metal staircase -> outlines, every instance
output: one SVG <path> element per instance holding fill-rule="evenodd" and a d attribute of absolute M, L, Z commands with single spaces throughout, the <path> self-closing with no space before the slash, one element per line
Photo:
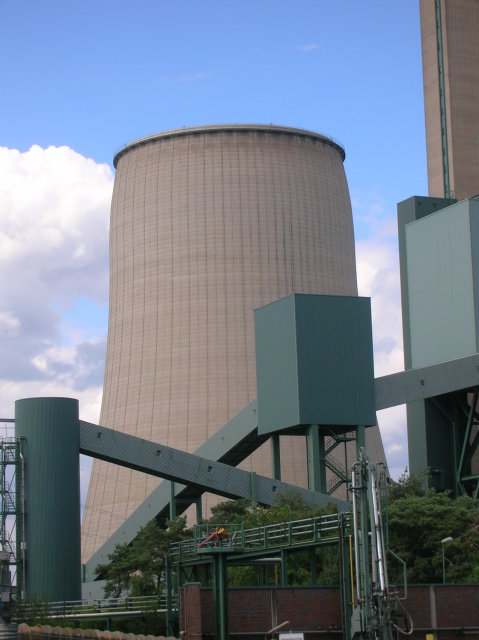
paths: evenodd
<path fill-rule="evenodd" d="M 21 447 L 21 439 L 8 437 L 0 440 L 0 586 L 1 590 L 0 599 L 2 618 L 8 619 L 12 603 L 12 593 L 15 588 L 11 585 L 16 583 L 16 591 L 21 593 L 23 582 L 22 560 L 23 524 L 23 471 Z"/>
<path fill-rule="evenodd" d="M 347 485 L 349 481 L 349 471 L 345 464 L 330 454 L 341 444 L 345 447 L 347 443 L 356 439 L 356 435 L 354 431 L 343 433 L 338 433 L 331 430 L 325 440 L 325 466 L 332 472 L 327 482 L 327 493 L 331 495 L 342 485 Z M 345 459 L 347 464 L 347 456 L 345 453 Z"/>

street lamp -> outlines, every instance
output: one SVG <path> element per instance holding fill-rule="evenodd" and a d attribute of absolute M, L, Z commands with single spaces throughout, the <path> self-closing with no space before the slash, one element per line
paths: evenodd
<path fill-rule="evenodd" d="M 442 552 L 442 568 L 443 584 L 447 583 L 446 582 L 445 575 L 445 545 L 451 543 L 453 540 L 453 538 L 449 536 L 441 540 Z"/>

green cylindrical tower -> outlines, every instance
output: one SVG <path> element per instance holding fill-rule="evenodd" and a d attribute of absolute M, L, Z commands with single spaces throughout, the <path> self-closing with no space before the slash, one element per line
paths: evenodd
<path fill-rule="evenodd" d="M 25 583 L 24 590 L 26 599 L 41 598 L 50 601 L 81 599 L 80 518 L 79 444 L 79 420 L 78 401 L 70 398 L 30 398 L 15 401 L 15 429 L 17 438 L 22 438 L 22 454 L 24 458 L 24 480 L 23 493 L 25 509 L 25 526 L 24 537 L 26 549 Z"/>

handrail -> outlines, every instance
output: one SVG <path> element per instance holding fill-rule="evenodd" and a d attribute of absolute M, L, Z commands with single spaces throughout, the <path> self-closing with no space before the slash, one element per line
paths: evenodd
<path fill-rule="evenodd" d="M 133 614 L 148 611 L 167 611 L 167 595 L 165 590 L 160 595 L 132 597 L 99 599 L 49 602 L 21 603 L 17 609 L 16 618 L 28 617 L 29 614 L 41 611 L 42 615 L 48 618 L 81 617 L 92 617 L 124 615 Z"/>
<path fill-rule="evenodd" d="M 210 548 L 219 546 L 230 548 L 234 551 L 242 550 L 246 552 L 268 550 L 320 542 L 335 539 L 338 534 L 339 519 L 338 514 L 329 514 L 288 522 L 275 523 L 242 530 L 242 535 L 237 538 L 233 536 L 212 540 L 211 547 L 203 544 L 201 551 L 206 551 Z M 187 540 L 170 544 L 170 554 L 173 562 L 178 563 L 198 557 L 198 548 L 194 540 Z M 215 527 L 227 529 L 232 525 L 224 524 L 216 524 Z M 344 513 L 348 525 L 350 520 L 348 515 Z"/>

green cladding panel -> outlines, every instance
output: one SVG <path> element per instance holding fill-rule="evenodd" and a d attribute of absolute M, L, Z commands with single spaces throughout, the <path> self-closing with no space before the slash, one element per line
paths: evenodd
<path fill-rule="evenodd" d="M 409 309 L 408 268 L 406 258 L 406 226 L 410 223 L 423 218 L 455 203 L 456 201 L 452 199 L 424 197 L 422 196 L 414 196 L 397 204 L 398 224 L 398 234 L 401 288 L 401 301 L 403 325 L 404 354 L 405 368 L 407 369 L 411 368 L 411 343 Z"/>
<path fill-rule="evenodd" d="M 479 201 L 475 198 L 458 202 L 454 200 L 414 196 L 398 204 L 398 225 L 405 364 L 406 370 L 456 360 L 479 352 Z M 458 426 L 467 416 L 467 402 L 463 402 L 460 412 L 456 413 L 456 404 L 447 395 L 411 402 L 407 406 L 409 469 L 411 473 L 420 473 L 428 469 L 434 474 L 435 488 L 457 490 L 455 457 L 462 446 L 457 439 Z"/>
<path fill-rule="evenodd" d="M 477 241 L 479 234 L 479 200 L 465 200 L 406 225 L 405 230 L 405 242 L 409 312 L 409 330 L 412 367 L 420 367 L 447 361 L 477 353 L 479 349 L 478 331 L 479 301 L 477 296 L 479 267 Z"/>
<path fill-rule="evenodd" d="M 80 514 L 79 449 L 79 433 L 78 400 L 66 398 L 30 398 L 15 401 L 15 436 L 23 438 L 26 569 L 24 590 L 27 598 L 40 598 L 52 601 L 81 599 Z"/>
<path fill-rule="evenodd" d="M 255 311 L 255 322 L 259 433 L 264 434 L 309 424 L 351 426 L 376 424 L 370 298 L 294 294 Z"/>

